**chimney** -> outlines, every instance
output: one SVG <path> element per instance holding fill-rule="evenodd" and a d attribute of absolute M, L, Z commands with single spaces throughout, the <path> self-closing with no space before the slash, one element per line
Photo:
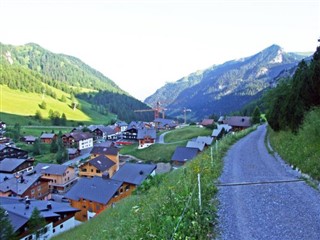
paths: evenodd
<path fill-rule="evenodd" d="M 48 202 L 47 205 L 47 209 L 51 210 L 52 208 L 52 206 L 50 202 Z"/>

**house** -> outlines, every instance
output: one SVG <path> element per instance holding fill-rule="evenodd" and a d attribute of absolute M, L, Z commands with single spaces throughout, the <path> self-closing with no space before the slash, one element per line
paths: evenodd
<path fill-rule="evenodd" d="M 22 150 L 18 148 L 9 146 L 4 144 L 0 144 L 0 161 L 6 158 L 20 158 L 24 159 L 28 158 L 28 152 L 24 150 Z"/>
<path fill-rule="evenodd" d="M 143 129 L 138 129 L 137 137 L 138 143 L 139 141 L 138 149 L 142 149 L 148 147 L 153 144 L 154 144 L 157 136 L 156 133 L 156 129 L 150 128 L 151 129 L 145 128 L 141 128 Z"/>
<path fill-rule="evenodd" d="M 28 196 L 29 198 L 40 199 L 46 199 L 49 193 L 49 180 L 43 179 L 41 174 L 33 171 L 17 175 L 12 178 L 6 180 L 0 183 L 0 197 L 5 196 L 11 196 L 24 197 Z"/>
<path fill-rule="evenodd" d="M 80 150 L 81 150 L 93 147 L 93 137 L 92 133 L 86 132 L 70 132 L 72 133 L 68 133 L 61 136 L 64 146 L 71 148 L 72 147 L 77 148 Z"/>
<path fill-rule="evenodd" d="M 225 134 L 231 131 L 232 127 L 227 124 L 218 124 L 216 129 L 214 129 L 211 135 L 212 138 L 216 140 L 219 139 Z"/>
<path fill-rule="evenodd" d="M 115 142 L 111 141 L 107 141 L 109 140 L 106 141 L 93 144 L 95 145 L 94 146 L 99 147 L 103 147 L 107 148 L 116 146 L 115 145 Z"/>
<path fill-rule="evenodd" d="M 201 142 L 205 143 L 206 146 L 210 146 L 212 144 L 213 140 L 214 139 L 210 136 L 199 136 L 194 140 L 197 142 Z"/>
<path fill-rule="evenodd" d="M 138 121 L 139 122 L 133 121 L 128 125 L 128 126 L 126 130 L 123 132 L 122 133 L 122 137 L 125 139 L 130 139 L 135 140 L 137 139 L 138 129 L 149 128 L 153 127 L 152 126 L 144 122 Z"/>
<path fill-rule="evenodd" d="M 80 156 L 81 151 L 79 149 L 75 148 L 67 148 L 68 158 L 70 160 L 71 160 L 79 156 Z"/>
<path fill-rule="evenodd" d="M 122 188 L 123 182 L 114 180 L 95 176 L 96 177 L 90 178 L 82 178 L 75 184 L 73 188 L 68 191 L 65 196 L 69 201 L 72 207 L 79 209 L 81 210 L 75 214 L 75 218 L 80 221 L 85 221 L 104 210 L 110 206 L 124 197 L 126 190 Z"/>
<path fill-rule="evenodd" d="M 99 156 L 104 156 L 111 160 L 115 163 L 115 165 L 110 171 L 112 172 L 114 168 L 116 172 L 119 168 L 119 149 L 113 146 L 112 147 L 108 147 L 94 146 L 91 151 L 90 154 L 90 159 L 93 159 Z"/>
<path fill-rule="evenodd" d="M 18 239 L 36 239 L 36 236 L 28 231 L 28 223 L 35 208 L 36 208 L 40 211 L 40 215 L 45 218 L 46 224 L 45 229 L 46 229 L 45 233 L 41 236 L 41 239 L 49 239 L 52 237 L 70 229 L 76 226 L 75 217 L 74 219 L 75 213 L 79 211 L 78 209 L 72 207 L 67 203 L 51 202 L 40 200 L 36 200 L 27 198 L 7 197 L 0 197 L 0 205 L 5 211 L 10 221 L 14 231 L 16 234 Z"/>
<path fill-rule="evenodd" d="M 143 164 L 129 163 L 125 163 L 113 176 L 111 179 L 123 182 L 123 186 L 127 193 L 127 195 L 130 195 L 135 188 L 140 185 L 150 176 L 154 176 L 157 165 L 153 164 Z"/>
<path fill-rule="evenodd" d="M 88 126 L 88 128 L 93 134 L 95 140 L 100 139 L 117 139 L 117 132 L 116 127 L 100 125 L 92 125 Z"/>
<path fill-rule="evenodd" d="M 200 124 L 201 125 L 205 127 L 207 127 L 213 125 L 215 123 L 214 120 L 215 119 L 203 119 Z"/>
<path fill-rule="evenodd" d="M 169 119 L 160 118 L 156 118 L 155 120 L 154 118 L 154 122 L 155 124 L 157 129 L 159 130 L 163 130 L 172 129 L 176 128 L 178 124 L 173 120 Z"/>
<path fill-rule="evenodd" d="M 34 159 L 32 158 L 23 159 L 13 158 L 6 158 L 1 161 L 0 162 L 0 173 L 9 174 L 20 174 L 24 172 L 28 172 L 32 171 L 34 162 Z"/>
<path fill-rule="evenodd" d="M 192 141 L 188 141 L 186 147 L 189 148 L 196 148 L 200 151 L 203 151 L 205 147 L 205 143 L 203 142 Z"/>
<path fill-rule="evenodd" d="M 113 176 L 113 175 L 117 170 L 117 164 L 106 156 L 104 155 L 100 155 L 90 160 L 79 166 L 79 176 L 82 177 L 92 177 L 96 176 L 109 178 Z"/>
<path fill-rule="evenodd" d="M 38 163 L 34 168 L 34 172 L 35 172 L 42 175 L 42 179 L 46 179 L 49 180 L 49 186 L 50 192 L 55 193 L 60 192 L 58 193 L 63 193 L 70 189 L 75 183 L 77 180 L 77 178 L 74 167 L 69 166 L 65 165 L 56 164 L 42 163 Z"/>
<path fill-rule="evenodd" d="M 35 142 L 38 138 L 34 136 L 25 136 L 20 139 L 21 141 L 26 143 L 27 144 L 34 144 Z"/>
<path fill-rule="evenodd" d="M 51 144 L 52 142 L 53 141 L 57 139 L 57 135 L 54 133 L 43 133 L 40 137 L 41 144 L 42 143 Z"/>
<path fill-rule="evenodd" d="M 116 127 L 118 127 L 120 132 L 123 132 L 127 129 L 128 125 L 126 122 L 122 121 L 117 121 L 115 124 Z"/>
<path fill-rule="evenodd" d="M 191 160 L 196 157 L 199 151 L 199 149 L 198 148 L 184 147 L 177 147 L 171 159 L 171 162 L 176 166 L 180 166 L 184 164 L 188 161 Z"/>
<path fill-rule="evenodd" d="M 251 117 L 241 116 L 230 116 L 232 117 L 228 117 L 222 122 L 225 124 L 227 124 L 231 126 L 233 131 L 239 131 L 247 128 L 251 126 Z"/>

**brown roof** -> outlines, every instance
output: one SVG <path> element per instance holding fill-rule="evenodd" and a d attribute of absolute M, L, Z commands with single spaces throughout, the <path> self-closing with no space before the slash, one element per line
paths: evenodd
<path fill-rule="evenodd" d="M 233 127 L 250 127 L 251 125 L 251 117 L 241 116 L 231 116 L 224 120 L 224 123 L 229 125 Z"/>
<path fill-rule="evenodd" d="M 201 123 L 200 124 L 204 126 L 206 126 L 214 124 L 214 119 L 203 119 Z"/>

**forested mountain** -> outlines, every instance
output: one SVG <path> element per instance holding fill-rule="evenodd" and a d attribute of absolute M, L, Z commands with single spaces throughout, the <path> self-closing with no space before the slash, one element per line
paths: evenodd
<path fill-rule="evenodd" d="M 282 80 L 277 87 L 271 90 L 264 96 L 263 101 L 265 102 L 267 109 L 267 116 L 270 126 L 276 131 L 289 129 L 294 132 L 298 130 L 299 126 L 303 122 L 305 113 L 311 109 L 311 108 L 320 106 L 320 48 L 319 46 L 314 54 L 312 60 L 308 63 L 304 60 L 300 62 L 292 78 Z"/>
<path fill-rule="evenodd" d="M 239 110 L 248 103 L 261 97 L 264 90 L 274 84 L 273 79 L 286 69 L 290 69 L 305 57 L 305 55 L 284 52 L 282 48 L 276 45 L 273 45 L 252 56 L 236 60 L 228 61 L 223 64 L 213 66 L 201 72 L 194 73 L 173 83 L 168 83 L 144 101 L 152 106 L 156 100 L 160 100 L 166 103 L 170 103 L 165 105 L 168 109 L 169 114 L 181 115 L 184 108 L 191 109 L 190 115 L 195 119 L 199 119 L 211 115 L 227 114 Z"/>
<path fill-rule="evenodd" d="M 4 86 L 5 96 L 2 97 L 2 111 L 11 115 L 18 116 L 26 116 L 44 119 L 50 118 L 49 111 L 56 112 L 60 114 L 67 114 L 67 119 L 82 122 L 102 122 L 107 123 L 114 120 L 115 115 L 121 120 L 129 121 L 134 120 L 152 120 L 152 114 L 148 113 L 135 114 L 133 109 L 146 109 L 150 107 L 129 95 L 121 89 L 112 81 L 101 73 L 74 57 L 61 54 L 56 54 L 44 49 L 38 45 L 32 43 L 21 46 L 4 45 L 0 43 L 0 70 L 1 74 L 0 85 Z M 26 102 L 24 110 L 14 102 L 18 98 L 25 99 L 30 99 Z M 5 114 L 2 114 L 2 118 L 5 118 Z"/>

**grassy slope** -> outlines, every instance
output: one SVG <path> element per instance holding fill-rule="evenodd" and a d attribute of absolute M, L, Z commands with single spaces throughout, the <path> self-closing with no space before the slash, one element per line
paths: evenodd
<path fill-rule="evenodd" d="M 90 104 L 83 101 L 80 101 L 82 108 L 81 112 L 79 109 L 74 110 L 70 107 L 71 101 L 68 95 L 60 90 L 52 88 L 57 93 L 57 98 L 61 98 L 62 95 L 66 95 L 67 99 L 65 103 L 51 97 L 46 96 L 42 100 L 42 95 L 35 93 L 29 93 L 23 92 L 16 90 L 11 89 L 4 85 L 0 85 L 0 110 L 1 114 L 0 116 L 1 120 L 6 122 L 9 124 L 17 122 L 25 123 L 25 119 L 20 119 L 26 116 L 34 116 L 37 109 L 41 111 L 43 118 L 48 118 L 48 113 L 51 108 L 53 111 L 57 110 L 60 114 L 65 113 L 68 121 L 69 120 L 80 122 L 95 122 L 99 123 L 106 122 L 115 117 L 112 115 L 104 116 L 96 112 L 91 110 Z M 44 110 L 39 107 L 42 101 L 45 101 L 48 107 Z"/>
<path fill-rule="evenodd" d="M 58 236 L 53 239 L 122 239 L 212 239 L 217 235 L 216 222 L 216 214 L 217 202 L 213 200 L 218 190 L 213 183 L 221 174 L 223 157 L 228 149 L 231 145 L 250 131 L 248 130 L 225 138 L 219 142 L 219 147 L 214 152 L 213 158 L 211 160 L 210 149 L 205 151 L 184 167 L 166 174 L 157 176 L 148 183 L 152 187 L 146 192 L 129 197 L 117 203 L 115 207 L 107 210 L 103 212 L 88 222 Z M 197 181 L 197 174 L 201 173 L 201 180 L 202 210 L 199 209 Z"/>
<path fill-rule="evenodd" d="M 198 136 L 210 136 L 213 130 L 205 128 L 200 128 L 195 126 L 186 127 L 181 129 L 177 129 L 172 131 L 165 135 L 165 142 L 171 144 L 155 144 L 145 149 L 137 149 L 138 145 L 134 144 L 130 146 L 126 146 L 121 149 L 120 154 L 126 154 L 134 156 L 147 162 L 154 162 L 152 163 L 161 162 L 170 162 L 172 156 L 177 146 L 186 146 L 187 141 Z"/>
<path fill-rule="evenodd" d="M 291 132 L 286 131 L 276 132 L 270 130 L 270 141 L 272 146 L 280 155 L 280 156 L 291 164 L 301 169 L 301 171 L 310 175 L 315 179 L 320 180 L 320 107 L 308 113 L 302 126 L 296 135 Z"/>

